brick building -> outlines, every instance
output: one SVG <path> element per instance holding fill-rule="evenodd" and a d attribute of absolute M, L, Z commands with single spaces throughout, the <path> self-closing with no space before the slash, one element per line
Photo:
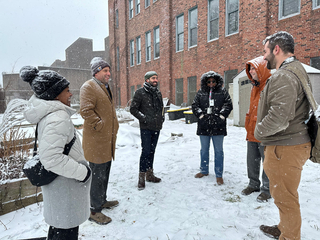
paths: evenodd
<path fill-rule="evenodd" d="M 80 88 L 84 82 L 92 78 L 90 63 L 93 57 L 101 57 L 110 63 L 109 54 L 109 37 L 104 38 L 105 44 L 105 51 L 93 51 L 93 40 L 80 37 L 65 50 L 66 57 L 66 61 L 56 60 L 50 67 L 44 66 L 38 66 L 38 70 L 52 70 L 59 73 L 70 81 L 70 91 L 72 92 L 73 96 L 71 100 L 73 105 L 77 105 L 79 101 Z M 0 89 L 0 113 L 3 113 L 6 108 L 6 104 L 11 100 L 16 98 L 29 99 L 33 93 L 28 83 L 22 81 L 20 78 L 18 73 L 2 73 L 3 81 L 3 89 Z"/>
<path fill-rule="evenodd" d="M 160 89 L 164 97 L 168 97 L 173 104 L 179 105 L 184 102 L 190 105 L 196 92 L 200 87 L 200 78 L 203 73 L 212 70 L 217 72 L 224 77 L 226 89 L 232 82 L 232 78 L 245 67 L 245 62 L 262 54 L 263 46 L 262 41 L 269 35 L 277 31 L 287 31 L 293 35 L 296 43 L 295 54 L 300 61 L 320 69 L 320 0 L 314 0 L 217 0 L 109 0 L 109 25 L 110 59 L 112 69 L 113 89 L 119 105 L 125 106 L 132 97 L 136 89 L 143 85 L 145 71 L 154 70 L 159 74 Z"/>

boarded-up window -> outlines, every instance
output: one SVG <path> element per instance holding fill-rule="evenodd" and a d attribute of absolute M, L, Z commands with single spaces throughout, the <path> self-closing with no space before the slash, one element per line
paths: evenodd
<path fill-rule="evenodd" d="M 130 88 L 131 98 L 132 100 L 135 92 L 135 86 L 131 86 Z"/>
<path fill-rule="evenodd" d="M 188 100 L 187 104 L 189 107 L 192 103 L 194 99 L 197 92 L 197 80 L 196 76 L 191 76 L 193 77 L 188 77 Z"/>
<path fill-rule="evenodd" d="M 183 78 L 179 78 L 181 79 L 176 79 L 175 88 L 175 103 L 178 107 L 179 106 L 183 103 Z"/>
<path fill-rule="evenodd" d="M 320 57 L 314 57 L 310 59 L 310 64 L 311 66 L 320 70 Z"/>
<path fill-rule="evenodd" d="M 229 70 L 224 72 L 224 86 L 228 91 L 229 89 L 229 84 L 232 83 L 233 83 L 233 78 L 237 75 L 238 71 L 239 70 L 235 69 L 233 70 Z"/>

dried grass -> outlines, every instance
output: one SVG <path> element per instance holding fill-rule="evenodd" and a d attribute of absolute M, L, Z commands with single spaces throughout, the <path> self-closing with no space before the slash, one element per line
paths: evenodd
<path fill-rule="evenodd" d="M 32 155 L 32 151 L 29 151 L 33 146 L 34 139 L 24 131 L 23 131 L 20 126 L 12 128 L 7 132 L 3 136 L 3 142 L 0 143 L 0 181 L 4 181 L 6 180 L 20 178 L 24 176 L 22 168 L 28 157 Z"/>

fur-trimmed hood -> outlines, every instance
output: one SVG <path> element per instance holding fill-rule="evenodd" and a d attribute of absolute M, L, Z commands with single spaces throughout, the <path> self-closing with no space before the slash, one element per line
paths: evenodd
<path fill-rule="evenodd" d="M 217 73 L 213 71 L 210 71 L 203 74 L 200 79 L 201 79 L 201 89 L 204 91 L 209 92 L 210 90 L 207 84 L 207 80 L 210 78 L 214 78 L 217 82 L 217 85 L 213 88 L 216 89 L 222 88 L 224 82 L 222 76 Z"/>

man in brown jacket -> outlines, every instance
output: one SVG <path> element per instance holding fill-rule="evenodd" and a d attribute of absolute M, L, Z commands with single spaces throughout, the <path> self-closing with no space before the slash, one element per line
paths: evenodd
<path fill-rule="evenodd" d="M 278 69 L 267 82 L 266 86 L 262 92 L 258 107 L 257 122 L 254 135 L 265 147 L 265 154 L 264 169 L 270 181 L 270 192 L 279 211 L 280 217 L 280 221 L 278 225 L 270 226 L 261 225 L 259 229 L 268 236 L 282 240 L 301 240 L 301 217 L 298 192 L 302 169 L 304 164 L 310 156 L 311 145 L 306 124 L 305 123 L 309 116 L 309 104 L 299 79 L 297 75 L 301 75 L 308 79 L 307 74 L 303 66 L 294 56 L 294 39 L 289 33 L 280 31 L 268 37 L 264 41 L 264 59 L 268 61 L 268 69 Z"/>
<path fill-rule="evenodd" d="M 101 213 L 102 209 L 109 209 L 118 205 L 118 201 L 107 201 L 107 189 L 112 158 L 114 160 L 115 152 L 115 146 L 117 133 L 119 126 L 116 114 L 114 103 L 108 81 L 110 77 L 110 65 L 99 57 L 94 57 L 91 62 L 91 71 L 94 78 L 84 83 L 80 90 L 80 113 L 84 120 L 83 135 L 83 139 L 82 143 L 85 157 L 89 162 L 90 167 L 92 171 L 92 181 L 90 194 L 91 204 L 91 214 L 89 220 L 90 220 L 102 225 L 110 223 L 112 219 Z"/>
<path fill-rule="evenodd" d="M 260 96 L 261 91 L 264 89 L 267 79 L 271 76 L 271 71 L 267 67 L 267 61 L 263 60 L 263 55 L 247 62 L 246 65 L 246 73 L 248 77 L 252 84 L 250 99 L 250 104 L 248 112 L 246 115 L 245 124 L 245 128 L 247 132 L 246 141 L 247 139 L 247 170 L 249 181 L 248 185 L 241 193 L 244 195 L 249 195 L 254 192 L 261 192 L 257 198 L 257 202 L 265 202 L 271 198 L 269 190 L 269 180 L 267 176 L 263 170 L 262 175 L 262 185 L 260 189 L 261 181 L 259 180 L 261 161 L 264 162 L 264 148 L 258 140 L 254 136 L 254 131 L 257 119 L 257 113 Z"/>

